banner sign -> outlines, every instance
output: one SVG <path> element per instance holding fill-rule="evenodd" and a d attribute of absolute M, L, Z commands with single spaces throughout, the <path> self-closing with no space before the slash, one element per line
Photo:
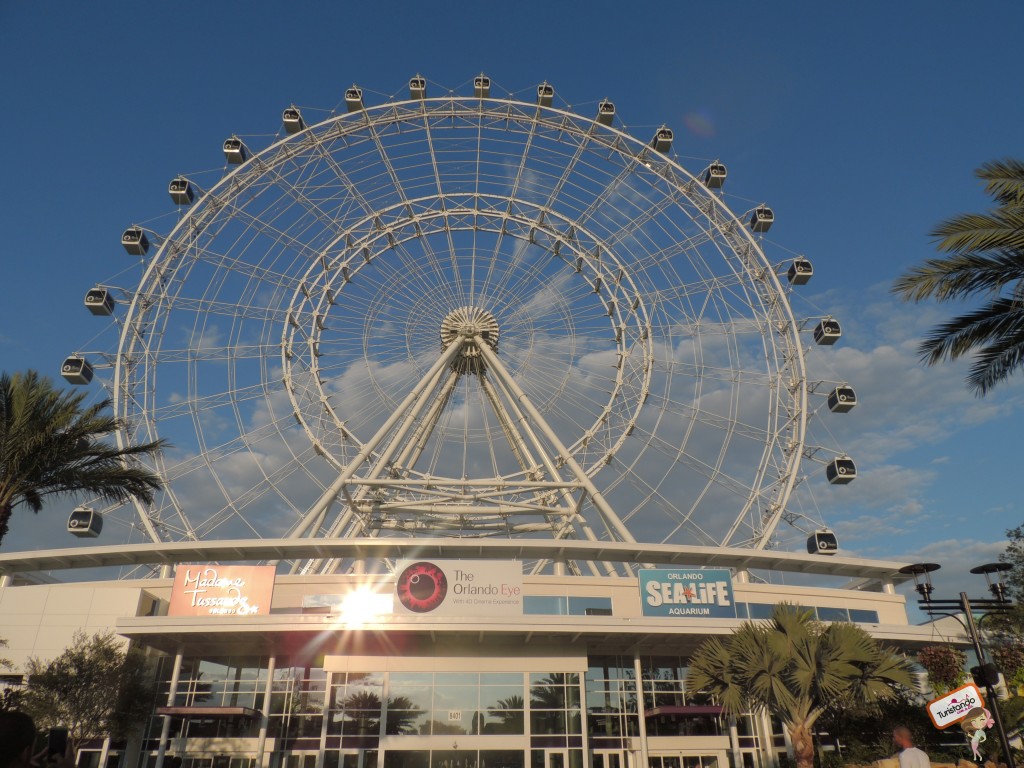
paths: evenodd
<path fill-rule="evenodd" d="M 642 569 L 638 572 L 643 616 L 694 618 L 737 618 L 730 571 L 726 569 L 696 569 Z"/>
<path fill-rule="evenodd" d="M 455 616 L 492 616 L 522 613 L 522 566 L 519 562 L 471 561 L 406 561 L 397 563 L 393 611 L 397 614 L 428 614 Z"/>
<path fill-rule="evenodd" d="M 984 710 L 984 703 L 980 692 L 974 684 L 968 684 L 956 689 L 945 695 L 928 703 L 927 708 L 928 714 L 936 728 L 944 729 L 956 724 L 965 719 L 975 709 Z M 975 715 L 980 717 L 980 713 Z"/>
<path fill-rule="evenodd" d="M 269 613 L 274 588 L 275 566 L 263 566 L 179 565 L 176 570 L 168 612 L 169 616 L 232 616 L 265 615 Z"/>

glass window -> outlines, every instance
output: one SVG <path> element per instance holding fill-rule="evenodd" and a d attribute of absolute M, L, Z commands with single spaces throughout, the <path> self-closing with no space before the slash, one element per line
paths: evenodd
<path fill-rule="evenodd" d="M 854 609 L 850 609 L 850 621 L 857 623 L 870 623 L 875 624 L 879 623 L 879 616 L 877 611 Z"/>
<path fill-rule="evenodd" d="M 849 613 L 846 608 L 826 607 L 817 607 L 817 617 L 820 621 L 841 622 L 849 622 Z"/>
<path fill-rule="evenodd" d="M 384 768 L 429 768 L 430 762 L 430 755 L 429 751 L 421 750 L 389 750 L 385 753 L 384 762 Z"/>
<path fill-rule="evenodd" d="M 500 734 L 523 735 L 525 726 L 525 713 L 523 709 L 510 708 L 497 708 L 489 709 L 486 713 L 481 731 L 482 735 L 496 735 Z"/>
<path fill-rule="evenodd" d="M 476 751 L 462 751 L 436 750 L 431 753 L 431 768 L 478 768 L 477 755 Z"/>
<path fill-rule="evenodd" d="M 747 603 L 749 618 L 757 620 L 770 618 L 775 607 L 773 604 L 753 603 Z"/>
<path fill-rule="evenodd" d="M 479 673 L 455 672 L 457 673 L 435 673 L 434 678 L 434 686 L 475 686 L 479 684 Z"/>
<path fill-rule="evenodd" d="M 518 686 L 481 686 L 480 691 L 480 710 L 503 709 L 524 709 L 523 686 L 521 682 Z"/>
<path fill-rule="evenodd" d="M 481 750 L 479 754 L 479 768 L 524 768 L 524 754 L 522 750 Z"/>
<path fill-rule="evenodd" d="M 482 673 L 480 676 L 481 685 L 513 685 L 522 687 L 523 683 L 523 673 Z"/>
<path fill-rule="evenodd" d="M 389 677 L 390 688 L 393 690 L 396 685 L 431 686 L 433 683 L 433 674 L 429 672 L 423 673 L 397 672 L 392 672 Z"/>
<path fill-rule="evenodd" d="M 523 601 L 523 608 L 524 614 L 531 615 L 566 615 L 568 612 L 567 599 L 565 596 L 524 596 Z"/>
<path fill-rule="evenodd" d="M 611 615 L 612 607 L 612 602 L 610 597 L 576 597 L 570 596 L 568 599 L 568 613 L 571 615 Z"/>
<path fill-rule="evenodd" d="M 428 733 L 428 710 L 422 709 L 407 709 L 399 708 L 395 705 L 404 703 L 390 698 L 386 716 L 384 731 L 386 735 L 410 735 Z"/>

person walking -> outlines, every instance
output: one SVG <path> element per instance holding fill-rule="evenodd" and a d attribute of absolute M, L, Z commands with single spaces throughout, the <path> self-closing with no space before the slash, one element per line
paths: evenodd
<path fill-rule="evenodd" d="M 899 750 L 898 757 L 900 768 L 930 768 L 930 759 L 924 751 L 914 746 L 914 741 L 910 730 L 905 726 L 897 726 L 893 731 L 892 735 L 893 743 Z"/>

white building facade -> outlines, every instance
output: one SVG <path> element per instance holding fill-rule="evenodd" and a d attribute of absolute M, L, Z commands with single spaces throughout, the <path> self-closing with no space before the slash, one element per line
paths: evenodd
<path fill-rule="evenodd" d="M 61 550 L 0 555 L 0 625 L 16 668 L 6 679 L 13 682 L 30 657 L 53 658 L 69 644 L 75 631 L 111 630 L 154 655 L 158 697 L 133 740 L 90 744 L 81 765 L 160 768 L 179 756 L 185 768 L 528 768 L 775 768 L 788 752 L 781 725 L 762 715 L 727 719 L 711 699 L 685 690 L 688 658 L 706 636 L 731 633 L 743 620 L 765 618 L 779 601 L 804 605 L 823 621 L 853 621 L 880 640 L 911 649 L 929 642 L 927 629 L 908 624 L 904 597 L 895 593 L 900 563 L 737 549 L 576 542 L 378 539 L 331 542 L 216 542 Z M 30 575 L 94 566 L 161 566 L 160 578 L 46 583 Z M 233 564 L 302 557 L 345 559 L 349 573 L 305 575 L 270 566 L 249 570 Z M 576 563 L 588 563 L 599 575 L 576 573 Z M 803 586 L 779 585 L 781 580 L 799 580 Z"/>

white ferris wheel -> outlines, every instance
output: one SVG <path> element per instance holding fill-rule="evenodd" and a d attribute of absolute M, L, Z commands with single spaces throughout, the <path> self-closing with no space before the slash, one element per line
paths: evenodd
<path fill-rule="evenodd" d="M 621 129 L 613 103 L 604 100 L 586 117 L 555 103 L 553 86 L 544 83 L 527 97 L 495 94 L 483 74 L 465 92 L 434 95 L 418 75 L 400 97 L 373 106 L 356 86 L 346 91 L 344 113 L 286 108 L 280 133 L 266 147 L 236 135 L 224 142 L 224 171 L 175 177 L 168 188 L 177 212 L 169 232 L 133 225 L 121 237 L 144 271 L 136 287 L 96 286 L 85 299 L 90 310 L 117 322 L 117 352 L 78 352 L 64 362 L 64 378 L 84 383 L 95 368 L 128 428 L 117 437 L 124 445 L 166 437 L 171 444 L 154 466 L 167 484 L 154 505 L 107 508 L 102 514 L 151 541 L 302 537 L 531 537 L 765 548 L 780 522 L 798 517 L 788 506 L 794 489 L 816 467 L 836 483 L 856 476 L 851 459 L 813 445 L 807 439 L 808 416 L 817 408 L 846 411 L 857 401 L 850 387 L 811 381 L 805 369 L 806 345 L 833 343 L 841 331 L 833 318 L 797 319 L 788 296 L 812 274 L 804 258 L 772 262 L 761 241 L 775 218 L 766 205 L 734 212 L 722 196 L 727 168 L 717 161 L 691 172 L 674 160 L 670 128 L 638 139 Z"/>

